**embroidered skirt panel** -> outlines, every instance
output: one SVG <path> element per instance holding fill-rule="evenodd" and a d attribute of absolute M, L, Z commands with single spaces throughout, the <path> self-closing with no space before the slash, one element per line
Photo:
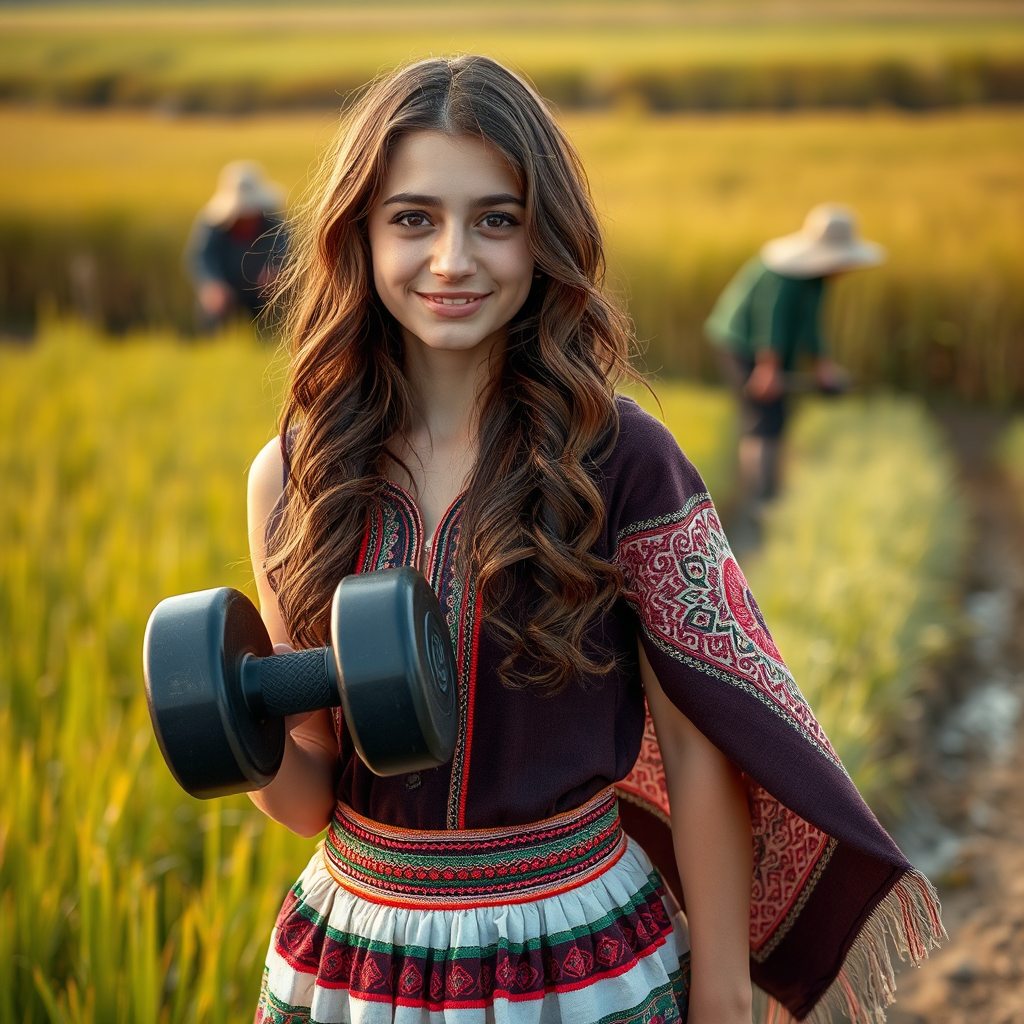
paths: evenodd
<path fill-rule="evenodd" d="M 644 1024 L 685 1020 L 689 982 L 689 943 L 684 919 L 642 850 L 622 833 L 614 795 L 606 790 L 578 810 L 526 828 L 416 834 L 370 822 L 340 805 L 326 840 L 291 891 L 272 934 L 256 1024 L 334 1024 L 531 1022 L 535 1024 Z"/>

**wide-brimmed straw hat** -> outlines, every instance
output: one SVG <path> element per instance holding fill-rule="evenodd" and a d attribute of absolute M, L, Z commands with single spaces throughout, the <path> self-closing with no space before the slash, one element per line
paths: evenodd
<path fill-rule="evenodd" d="M 206 222 L 215 226 L 228 224 L 243 216 L 281 211 L 284 206 L 285 192 L 282 187 L 268 179 L 261 165 L 253 161 L 239 160 L 227 164 L 220 172 L 216 192 L 203 208 L 202 215 Z"/>
<path fill-rule="evenodd" d="M 769 269 L 785 276 L 808 279 L 850 270 L 878 265 L 886 259 L 887 254 L 884 246 L 858 238 L 856 217 L 851 209 L 841 204 L 822 204 L 813 208 L 807 215 L 800 231 L 767 242 L 760 251 L 761 259 Z"/>

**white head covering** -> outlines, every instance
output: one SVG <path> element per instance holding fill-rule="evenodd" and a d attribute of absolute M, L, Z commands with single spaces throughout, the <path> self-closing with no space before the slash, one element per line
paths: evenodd
<path fill-rule="evenodd" d="M 268 179 L 261 165 L 253 161 L 239 160 L 227 164 L 220 172 L 216 192 L 203 208 L 201 215 L 206 222 L 215 226 L 228 225 L 241 216 L 281 211 L 284 206 L 285 193 L 283 188 Z"/>
<path fill-rule="evenodd" d="M 863 240 L 857 236 L 856 216 L 850 208 L 839 204 L 820 204 L 808 213 L 801 231 L 768 241 L 760 251 L 761 259 L 770 270 L 789 277 L 806 279 L 826 276 L 831 274 L 880 264 L 888 257 L 885 248 L 876 243 Z"/>

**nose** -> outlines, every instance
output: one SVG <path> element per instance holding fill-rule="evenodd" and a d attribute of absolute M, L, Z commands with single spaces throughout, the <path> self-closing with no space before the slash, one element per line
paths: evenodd
<path fill-rule="evenodd" d="M 471 249 L 470 240 L 461 225 L 449 224 L 438 234 L 431 255 L 430 269 L 432 274 L 449 281 L 458 281 L 473 275 L 476 271 L 476 261 Z"/>

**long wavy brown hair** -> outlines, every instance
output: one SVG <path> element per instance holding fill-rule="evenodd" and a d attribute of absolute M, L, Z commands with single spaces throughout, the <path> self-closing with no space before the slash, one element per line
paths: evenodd
<path fill-rule="evenodd" d="M 554 692 L 583 675 L 608 672 L 614 660 L 587 639 L 589 625 L 619 594 L 620 578 L 613 566 L 591 552 L 601 533 L 605 512 L 595 476 L 618 436 L 613 384 L 623 375 L 634 375 L 626 360 L 632 337 L 630 321 L 602 292 L 605 255 L 582 161 L 539 97 L 522 79 L 487 57 L 464 56 L 418 62 L 376 81 L 348 112 L 337 140 L 294 226 L 292 257 L 282 287 L 293 365 L 280 429 L 289 470 L 285 501 L 270 539 L 267 568 L 292 638 L 301 646 L 327 643 L 329 606 L 336 582 L 355 569 L 371 508 L 394 461 L 388 446 L 408 429 L 411 409 L 400 330 L 375 293 L 366 224 L 384 182 L 388 159 L 398 140 L 412 132 L 429 131 L 480 138 L 502 153 L 524 189 L 526 231 L 538 274 L 524 307 L 509 324 L 506 350 L 480 400 L 478 463 L 463 503 L 459 569 L 473 572 L 486 618 L 507 652 L 499 671 L 504 683 Z M 516 616 L 508 594 L 525 581 L 537 598 Z"/>

